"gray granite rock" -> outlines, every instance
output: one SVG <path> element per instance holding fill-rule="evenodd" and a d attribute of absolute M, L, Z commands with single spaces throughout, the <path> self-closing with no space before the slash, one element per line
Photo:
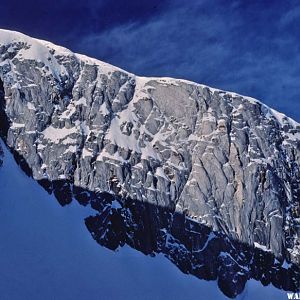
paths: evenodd
<path fill-rule="evenodd" d="M 75 186 L 92 191 L 109 192 L 184 213 L 198 222 L 237 240 L 272 252 L 277 256 L 300 264 L 300 124 L 273 110 L 254 99 L 183 80 L 168 78 L 151 78 L 139 77 L 100 61 L 76 54 L 50 43 L 30 38 L 18 33 L 0 30 L 0 87 L 5 95 L 1 102 L 2 116 L 9 126 L 2 134 L 8 146 L 24 158 L 36 180 L 46 179 L 50 181 L 66 180 Z"/>

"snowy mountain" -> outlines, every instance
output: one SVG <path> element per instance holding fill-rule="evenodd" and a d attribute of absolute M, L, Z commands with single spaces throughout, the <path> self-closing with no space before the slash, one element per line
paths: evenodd
<path fill-rule="evenodd" d="M 273 110 L 255 99 L 179 79 L 140 77 L 100 61 L 76 54 L 64 48 L 11 31 L 0 30 L 0 121 L 2 137 L 23 170 L 37 181 L 50 193 L 54 194 L 61 205 L 69 204 L 75 199 L 84 206 L 90 206 L 98 214 L 85 218 L 86 225 L 96 242 L 110 249 L 116 249 L 126 244 L 146 254 L 162 253 L 183 271 L 207 280 L 217 280 L 220 290 L 229 297 L 234 297 L 242 292 L 247 281 L 252 278 L 260 281 L 265 285 L 271 283 L 279 289 L 297 291 L 300 284 L 300 168 L 300 124 Z"/>

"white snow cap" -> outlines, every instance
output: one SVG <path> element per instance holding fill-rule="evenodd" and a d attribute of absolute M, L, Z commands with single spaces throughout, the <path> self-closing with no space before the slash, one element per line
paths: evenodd
<path fill-rule="evenodd" d="M 50 72 L 57 75 L 66 74 L 66 70 L 62 64 L 58 62 L 56 56 L 66 56 L 64 57 L 72 56 L 79 60 L 89 64 L 99 66 L 103 73 L 108 73 L 116 71 L 120 71 L 127 74 L 133 78 L 135 78 L 140 89 L 146 85 L 149 81 L 154 80 L 160 84 L 166 85 L 178 85 L 178 83 L 192 84 L 204 88 L 208 88 L 212 94 L 215 92 L 230 95 L 233 97 L 241 97 L 254 104 L 261 104 L 264 113 L 267 118 L 272 118 L 276 120 L 281 127 L 287 124 L 294 128 L 300 126 L 300 123 L 297 122 L 283 114 L 278 112 L 264 104 L 259 100 L 232 92 L 225 91 L 186 80 L 166 77 L 143 77 L 137 76 L 119 68 L 99 60 L 85 56 L 85 55 L 74 53 L 68 49 L 54 44 L 50 42 L 30 37 L 19 32 L 1 29 L 0 30 L 0 45 L 7 45 L 22 42 L 27 44 L 29 48 L 20 50 L 18 54 L 18 59 L 31 59 L 42 62 L 49 67 Z M 9 48 L 8 51 L 13 51 L 13 48 Z"/>

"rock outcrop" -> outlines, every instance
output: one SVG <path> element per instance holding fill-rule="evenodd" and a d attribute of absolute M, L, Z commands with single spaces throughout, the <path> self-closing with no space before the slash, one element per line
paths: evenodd
<path fill-rule="evenodd" d="M 181 215 L 188 219 L 198 228 L 202 226 L 231 240 L 269 253 L 282 262 L 300 263 L 300 124 L 254 99 L 183 80 L 168 78 L 148 78 L 136 76 L 111 65 L 72 52 L 64 48 L 14 32 L 0 30 L 0 104 L 1 134 L 6 143 L 29 173 L 49 191 L 54 192 L 61 204 L 68 204 L 75 196 L 83 205 L 91 202 L 88 193 L 107 193 L 119 199 L 120 207 L 126 207 L 126 199 L 138 204 L 154 207 L 173 216 Z M 97 233 L 90 221 L 86 224 L 97 240 Z M 169 218 L 161 222 L 160 229 L 168 228 Z"/>

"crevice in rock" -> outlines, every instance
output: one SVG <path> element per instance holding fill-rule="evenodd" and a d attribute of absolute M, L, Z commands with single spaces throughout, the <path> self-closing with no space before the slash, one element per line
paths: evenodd
<path fill-rule="evenodd" d="M 9 121 L 8 119 L 5 111 L 6 107 L 5 92 L 3 82 L 0 77 L 0 134 L 3 139 L 6 140 L 7 135 L 9 127 Z"/>

